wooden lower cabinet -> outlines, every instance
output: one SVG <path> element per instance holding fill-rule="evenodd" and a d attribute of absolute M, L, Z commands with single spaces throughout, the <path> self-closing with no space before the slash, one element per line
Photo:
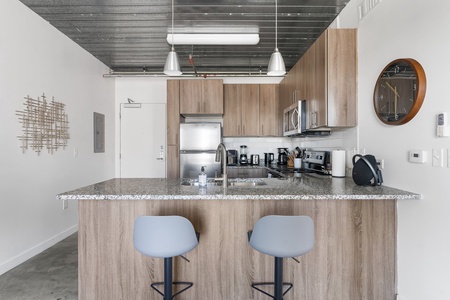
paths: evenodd
<path fill-rule="evenodd" d="M 200 234 L 199 246 L 187 254 L 190 264 L 179 258 L 174 259 L 174 280 L 192 281 L 195 285 L 177 299 L 246 300 L 267 300 L 267 296 L 255 291 L 250 286 L 252 282 L 273 281 L 274 258 L 254 250 L 248 245 L 247 233 L 258 219 L 268 214 L 291 215 L 307 215 L 313 218 L 315 226 L 315 245 L 312 251 L 299 258 L 300 264 L 291 259 L 284 259 L 284 281 L 293 283 L 295 287 L 284 297 L 288 299 L 329 300 L 395 300 L 396 287 L 396 200 L 386 200 L 202 200 L 127 200 L 79 200 L 79 299 L 112 300 L 116 299 L 151 300 L 160 300 L 161 296 L 151 289 L 150 282 L 163 281 L 163 259 L 146 257 L 134 249 L 132 236 L 134 220 L 141 215 L 180 215 L 189 219 Z"/>
<path fill-rule="evenodd" d="M 251 168 L 241 167 L 233 168 L 227 167 L 227 172 L 228 178 L 267 178 L 267 173 L 268 173 L 267 169 L 262 167 L 258 168 L 257 167 Z"/>

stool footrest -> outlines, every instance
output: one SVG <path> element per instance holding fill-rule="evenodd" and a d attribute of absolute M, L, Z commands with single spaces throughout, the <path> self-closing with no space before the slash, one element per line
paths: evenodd
<path fill-rule="evenodd" d="M 259 288 L 258 287 L 258 286 L 275 285 L 275 283 L 273 282 L 263 282 L 261 283 L 254 283 L 250 286 L 256 290 L 272 298 L 273 299 L 275 299 L 275 296 L 274 296 Z M 282 295 L 284 296 L 293 286 L 293 284 L 283 282 L 282 285 L 284 286 L 288 286 L 288 288 L 284 291 Z"/>
<path fill-rule="evenodd" d="M 164 300 L 169 300 L 173 299 L 176 296 L 180 294 L 193 286 L 193 283 L 191 282 L 172 282 L 173 285 L 186 285 L 186 287 L 174 294 L 173 295 L 171 298 L 171 299 L 166 299 Z M 163 293 L 155 286 L 164 286 L 164 282 L 157 282 L 151 284 L 151 287 L 162 296 L 164 297 L 164 293 Z"/>

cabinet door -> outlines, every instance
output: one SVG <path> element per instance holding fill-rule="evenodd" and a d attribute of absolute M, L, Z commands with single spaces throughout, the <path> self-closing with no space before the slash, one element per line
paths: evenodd
<path fill-rule="evenodd" d="M 223 80 L 203 80 L 202 110 L 203 113 L 208 114 L 224 114 L 223 89 Z"/>
<path fill-rule="evenodd" d="M 179 134 L 180 120 L 179 97 L 179 80 L 168 80 L 167 83 L 167 145 L 179 145 Z"/>
<path fill-rule="evenodd" d="M 281 136 L 281 114 L 279 110 L 278 87 L 276 84 L 261 84 L 259 87 L 259 99 L 260 119 L 259 117 L 260 125 L 260 136 Z"/>
<path fill-rule="evenodd" d="M 313 45 L 314 55 L 314 81 L 313 81 L 311 98 L 312 102 L 312 109 L 310 112 L 310 116 L 312 120 L 311 125 L 312 128 L 320 127 L 328 125 L 327 112 L 327 89 L 328 85 L 327 68 L 327 55 L 328 57 L 327 48 L 327 39 L 328 33 L 326 30 L 317 40 Z"/>
<path fill-rule="evenodd" d="M 259 85 L 255 84 L 243 84 L 237 86 L 240 90 L 241 114 L 242 132 L 241 136 L 259 136 Z"/>
<path fill-rule="evenodd" d="M 224 87 L 224 105 L 223 128 L 223 136 L 241 136 L 241 110 L 240 95 L 238 95 L 238 84 L 227 84 L 222 87 Z"/>
<path fill-rule="evenodd" d="M 288 81 L 287 77 L 289 74 L 280 82 L 279 87 L 279 110 L 282 114 L 285 108 L 289 106 L 290 102 L 289 101 L 290 97 L 290 93 L 288 87 L 287 81 Z"/>
<path fill-rule="evenodd" d="M 180 163 L 179 150 L 179 146 L 169 145 L 167 147 L 167 178 L 175 179 L 180 178 Z"/>
<path fill-rule="evenodd" d="M 198 114 L 202 113 L 202 80 L 180 80 L 180 114 Z"/>
<path fill-rule="evenodd" d="M 328 126 L 339 127 L 356 126 L 357 120 L 356 106 L 357 92 L 357 38 L 355 29 L 329 29 L 327 41 L 327 80 L 328 84 L 327 88 Z"/>

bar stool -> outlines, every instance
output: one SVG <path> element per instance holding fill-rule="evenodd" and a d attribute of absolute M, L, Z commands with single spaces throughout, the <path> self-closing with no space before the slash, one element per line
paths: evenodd
<path fill-rule="evenodd" d="M 142 254 L 153 257 L 164 258 L 164 282 L 151 283 L 151 287 L 161 295 L 164 300 L 170 300 L 193 286 L 193 282 L 173 282 L 172 273 L 173 268 L 172 265 L 173 257 L 182 255 L 192 250 L 197 247 L 199 241 L 199 237 L 190 221 L 184 217 L 178 216 L 140 216 L 135 220 L 133 236 L 134 247 Z M 187 286 L 173 295 L 172 286 L 173 284 L 182 285 Z M 164 293 L 155 287 L 159 285 L 164 286 Z"/>
<path fill-rule="evenodd" d="M 260 252 L 275 257 L 274 272 L 274 282 L 266 283 L 253 283 L 251 287 L 276 300 L 282 300 L 284 295 L 293 287 L 293 283 L 283 283 L 283 258 L 293 258 L 298 262 L 294 257 L 300 256 L 305 254 L 312 250 L 314 245 L 314 224 L 312 219 L 307 216 L 284 216 L 270 215 L 262 218 L 257 221 L 254 226 L 253 231 L 248 232 L 249 243 L 251 247 Z M 274 285 L 274 296 L 257 287 L 257 286 Z M 283 286 L 288 286 L 287 290 L 283 293 Z"/>

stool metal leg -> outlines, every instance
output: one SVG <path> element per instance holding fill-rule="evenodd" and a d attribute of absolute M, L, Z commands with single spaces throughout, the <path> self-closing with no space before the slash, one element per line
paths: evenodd
<path fill-rule="evenodd" d="M 275 257 L 274 276 L 274 299 L 277 300 L 282 300 L 283 296 L 283 258 Z"/>
<path fill-rule="evenodd" d="M 172 275 L 172 268 L 173 270 L 172 263 L 172 257 L 168 258 L 164 258 L 164 300 L 172 300 L 172 280 L 173 282 Z"/>
<path fill-rule="evenodd" d="M 173 282 L 173 257 L 164 258 L 164 282 L 160 282 L 152 283 L 151 287 L 162 296 L 164 300 L 172 300 L 176 296 L 180 294 L 188 289 L 193 286 L 193 282 Z M 185 287 L 181 290 L 173 294 L 173 285 L 184 285 Z M 160 286 L 163 285 L 164 293 L 163 293 L 155 286 Z"/>
<path fill-rule="evenodd" d="M 294 286 L 290 283 L 283 283 L 283 258 L 275 257 L 274 262 L 274 282 L 270 283 L 271 282 L 254 283 L 250 286 L 255 289 L 264 294 L 276 300 L 282 300 L 284 295 Z M 259 286 L 264 286 L 267 285 L 274 285 L 274 295 L 271 295 L 265 291 L 259 288 Z M 287 288 L 283 293 L 283 287 L 287 287 Z"/>

